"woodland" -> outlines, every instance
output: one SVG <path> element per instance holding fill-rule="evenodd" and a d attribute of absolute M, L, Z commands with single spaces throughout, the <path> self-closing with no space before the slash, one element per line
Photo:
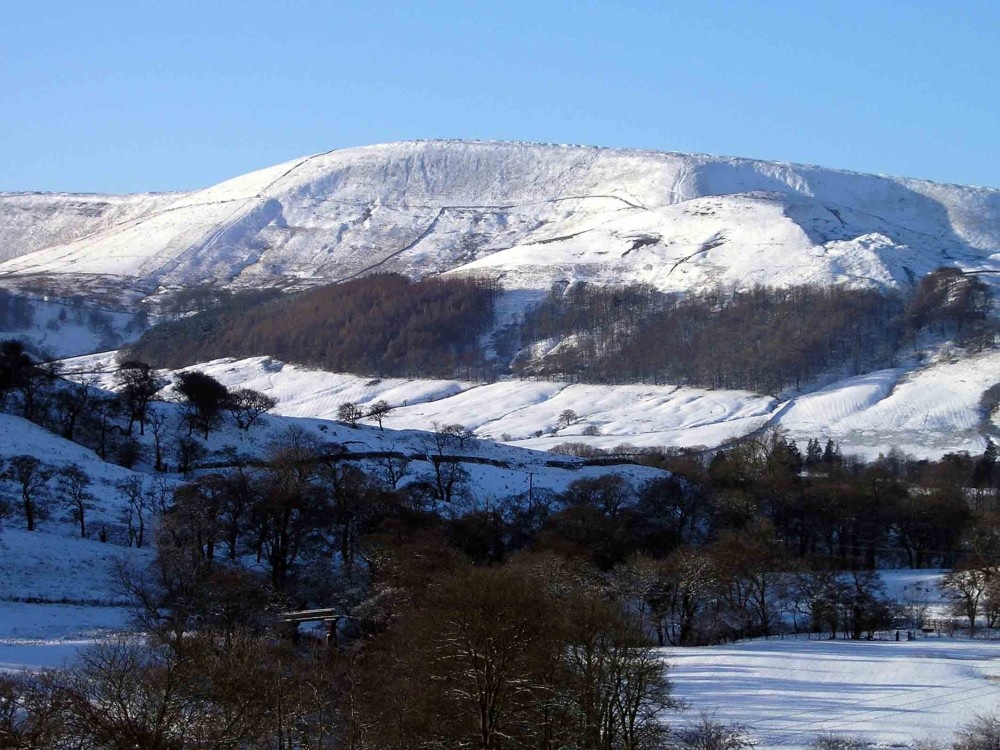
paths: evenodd
<path fill-rule="evenodd" d="M 756 289 L 675 299 L 641 286 L 560 288 L 492 342 L 499 359 L 486 360 L 478 340 L 492 325 L 498 289 L 470 278 L 418 282 L 387 274 L 291 295 L 269 292 L 211 297 L 206 310 L 157 326 L 120 357 L 111 393 L 85 374 L 66 381 L 56 365 L 37 362 L 16 340 L 0 343 L 0 408 L 94 450 L 102 460 L 142 470 L 116 486 L 122 511 L 119 523 L 93 525 L 94 482 L 79 466 L 53 466 L 38 456 L 9 456 L 0 467 L 0 519 L 32 530 L 69 518 L 80 536 L 154 552 L 150 564 L 121 564 L 115 576 L 143 638 L 111 639 L 85 652 L 68 670 L 0 675 L 0 746 L 17 748 L 186 750 L 190 748 L 428 748 L 638 750 L 753 747 L 749 730 L 710 719 L 683 723 L 658 646 L 694 646 L 791 633 L 858 640 L 925 626 L 926 607 L 889 599 L 877 571 L 883 568 L 951 568 L 943 583 L 953 602 L 956 629 L 1000 626 L 1000 513 L 996 448 L 920 461 L 893 450 L 870 463 L 842 453 L 836 443 L 817 434 L 803 449 L 777 430 L 753 435 L 713 452 L 560 447 L 602 465 L 636 462 L 670 472 L 640 484 L 614 472 L 574 481 L 561 493 L 536 490 L 474 503 L 464 464 L 470 433 L 459 424 L 438 427 L 422 471 L 405 455 L 352 456 L 343 446 L 290 427 L 258 456 L 209 452 L 207 439 L 223 422 L 251 432 L 275 405 L 264 393 L 227 387 L 196 369 L 177 374 L 171 403 L 162 402 L 166 368 L 223 356 L 267 354 L 294 362 L 371 374 L 494 377 L 503 373 L 600 381 L 658 380 L 769 391 L 795 385 L 832 370 L 860 371 L 884 366 L 931 337 L 974 349 L 993 345 L 987 289 L 974 277 L 944 270 L 929 275 L 908 297 L 845 289 Z M 329 612 L 327 633 L 302 632 L 282 614 L 320 607 Z M 341 405 L 344 424 L 380 423 L 386 408 Z M 1000 736 L 987 717 L 956 739 Z M 562 343 L 532 360 L 519 353 L 545 340 Z"/>
<path fill-rule="evenodd" d="M 925 276 L 907 295 L 844 287 L 756 287 L 743 291 L 710 290 L 681 298 L 642 285 L 598 286 L 583 283 L 555 287 L 541 303 L 490 337 L 499 290 L 488 282 L 466 278 L 435 278 L 415 282 L 394 274 L 375 275 L 295 294 L 255 293 L 232 295 L 208 309 L 155 326 L 126 351 L 126 356 L 159 367 L 180 367 L 219 358 L 265 355 L 316 368 L 374 376 L 439 377 L 485 380 L 511 375 L 601 383 L 663 383 L 775 393 L 787 388 L 799 388 L 824 375 L 849 376 L 893 366 L 928 341 L 948 340 L 975 351 L 994 345 L 997 327 L 989 315 L 992 295 L 980 279 L 953 269 L 940 269 Z"/>

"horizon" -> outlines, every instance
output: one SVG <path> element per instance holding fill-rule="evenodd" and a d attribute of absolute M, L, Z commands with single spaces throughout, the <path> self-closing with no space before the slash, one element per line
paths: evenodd
<path fill-rule="evenodd" d="M 911 180 L 930 183 L 946 187 L 958 187 L 1000 192 L 1000 187 L 943 181 L 910 174 L 894 174 L 871 172 L 822 164 L 776 159 L 766 159 L 734 154 L 687 151 L 578 143 L 562 143 L 522 140 L 443 138 L 409 138 L 392 141 L 351 145 L 306 154 L 270 164 L 253 166 L 243 172 L 224 177 L 213 183 L 194 187 L 187 190 L 141 190 L 117 192 L 105 192 L 90 190 L 14 190 L 0 189 L 0 195 L 94 195 L 188 194 L 212 187 L 247 175 L 285 163 L 343 151 L 411 143 L 452 143 L 586 149 L 604 151 L 632 152 L 651 155 L 671 155 L 783 165 L 895 180 Z"/>
<path fill-rule="evenodd" d="M 259 0 L 203 5 L 181 0 L 169 9 L 102 0 L 82 6 L 66 2 L 9 8 L 0 35 L 6 138 L 0 142 L 0 190 L 8 192 L 187 192 L 278 163 L 327 150 L 423 138 L 589 144 L 600 147 L 720 155 L 1000 189 L 1000 154 L 994 144 L 1000 118 L 993 71 L 1000 7 L 978 0 L 947 10 L 923 0 L 900 7 L 851 0 L 824 8 L 777 0 L 748 7 L 721 0 L 680 8 L 645 2 L 626 7 L 560 2 L 470 6 L 453 2 L 386 8 L 369 3 L 337 8 L 294 3 L 279 10 Z"/>

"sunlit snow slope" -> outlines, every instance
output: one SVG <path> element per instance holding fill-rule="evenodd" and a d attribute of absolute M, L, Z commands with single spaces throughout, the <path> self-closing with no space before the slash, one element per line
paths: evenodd
<path fill-rule="evenodd" d="M 651 385 L 609 386 L 530 380 L 510 380 L 484 384 L 452 380 L 378 379 L 313 370 L 262 357 L 239 360 L 223 359 L 194 366 L 231 387 L 250 387 L 277 398 L 276 413 L 290 417 L 336 420 L 339 405 L 350 401 L 366 406 L 383 399 L 394 408 L 384 425 L 395 430 L 433 430 L 435 425 L 462 424 L 478 437 L 545 451 L 563 443 L 582 443 L 606 450 L 626 444 L 643 447 L 713 448 L 772 427 L 783 429 L 804 448 L 809 438 L 835 439 L 844 451 L 871 459 L 895 447 L 918 457 L 935 458 L 954 451 L 983 452 L 988 434 L 997 440 L 1000 429 L 989 423 L 981 402 L 983 392 L 999 378 L 1000 352 L 986 352 L 966 359 L 940 362 L 911 370 L 885 370 L 836 382 L 821 390 L 782 400 L 748 392 Z M 97 355 L 68 362 L 69 369 L 113 369 L 112 355 Z M 568 409 L 577 416 L 570 424 L 560 418 Z"/>
<path fill-rule="evenodd" d="M 0 195 L 0 260 L 0 275 L 51 274 L 102 275 L 145 286 L 216 280 L 241 284 L 338 280 L 374 270 L 397 271 L 419 276 L 457 269 L 476 270 L 500 278 L 506 287 L 543 289 L 558 280 L 647 281 L 665 289 L 689 289 L 708 283 L 824 283 L 903 284 L 943 264 L 979 271 L 1000 271 L 1000 191 L 851 173 L 814 167 L 709 156 L 549 145 L 451 141 L 417 141 L 348 149 L 312 156 L 255 172 L 191 194 L 122 197 Z"/>

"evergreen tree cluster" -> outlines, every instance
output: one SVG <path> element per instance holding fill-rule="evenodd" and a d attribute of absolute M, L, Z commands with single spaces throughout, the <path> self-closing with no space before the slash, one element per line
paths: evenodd
<path fill-rule="evenodd" d="M 839 286 L 757 287 L 736 293 L 713 289 L 681 297 L 641 284 L 601 286 L 583 283 L 557 285 L 542 303 L 494 335 L 488 347 L 481 340 L 492 324 L 497 288 L 481 280 L 445 278 L 412 281 L 395 274 L 374 275 L 293 295 L 273 291 L 214 295 L 201 312 L 157 326 L 126 351 L 126 356 L 164 367 L 179 367 L 224 356 L 273 356 L 289 362 L 373 376 L 493 378 L 509 374 L 609 383 L 659 382 L 775 393 L 827 375 L 850 376 L 891 366 L 923 336 L 947 338 L 975 351 L 994 344 L 996 330 L 988 287 L 976 276 L 944 267 L 925 276 L 908 296 Z M 543 341 L 548 354 L 532 355 Z"/>
<path fill-rule="evenodd" d="M 266 355 L 323 369 L 383 376 L 417 376 L 450 377 L 465 366 L 470 374 L 483 363 L 477 340 L 492 322 L 496 288 L 478 280 L 437 278 L 414 282 L 396 274 L 379 274 L 264 301 L 245 300 L 239 294 L 220 306 L 154 328 L 128 349 L 127 357 L 143 360 L 160 367 L 176 367 L 226 356 L 240 357 Z"/>
<path fill-rule="evenodd" d="M 514 372 L 554 377 L 569 376 L 592 382 L 670 382 L 710 388 L 734 388 L 769 393 L 800 385 L 830 371 L 853 375 L 893 365 L 906 346 L 923 333 L 952 337 L 960 344 L 979 349 L 993 344 L 995 325 L 989 318 L 990 294 L 981 280 L 953 269 L 941 269 L 926 276 L 909 298 L 873 290 L 807 286 L 776 288 L 758 286 L 744 292 L 724 294 L 718 289 L 677 299 L 644 286 L 600 287 L 584 284 L 555 288 L 540 306 L 527 314 L 521 330 L 506 332 L 523 346 L 548 339 L 573 339 L 540 360 L 525 358 L 513 362 Z"/>

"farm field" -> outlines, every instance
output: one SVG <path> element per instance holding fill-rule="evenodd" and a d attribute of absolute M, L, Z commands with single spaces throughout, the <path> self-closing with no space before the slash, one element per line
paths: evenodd
<path fill-rule="evenodd" d="M 694 721 L 703 710 L 722 722 L 746 725 L 760 748 L 795 748 L 808 746 L 819 733 L 854 736 L 882 745 L 911 745 L 922 739 L 948 740 L 958 728 L 978 715 L 995 712 L 1000 706 L 1000 642 L 931 636 L 911 642 L 784 639 L 760 640 L 716 647 L 664 649 L 676 695 L 690 705 L 681 721 Z"/>

